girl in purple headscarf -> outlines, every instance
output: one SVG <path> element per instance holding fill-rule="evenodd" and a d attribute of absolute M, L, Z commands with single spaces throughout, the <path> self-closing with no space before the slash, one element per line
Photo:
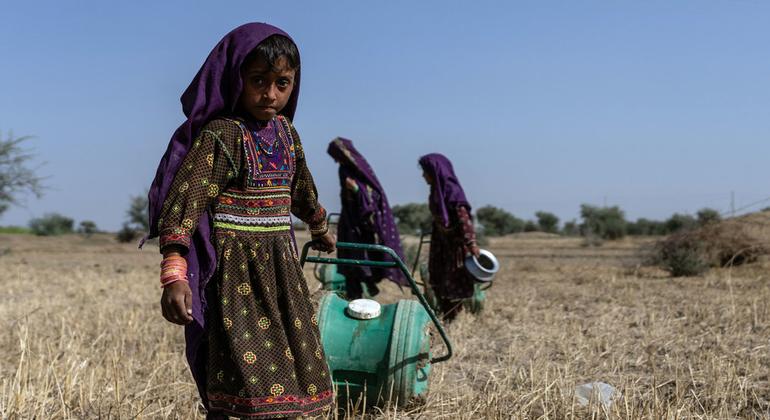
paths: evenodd
<path fill-rule="evenodd" d="M 307 164 L 300 139 L 292 123 L 299 90 L 300 66 L 298 48 L 285 32 L 266 24 L 250 23 L 237 28 L 221 39 L 181 98 L 187 120 L 177 129 L 160 164 L 150 192 L 150 237 L 159 236 L 163 259 L 161 274 L 163 316 L 170 322 L 186 325 L 187 357 L 210 418 L 242 417 L 255 418 L 293 417 L 320 411 L 332 402 L 333 393 L 318 330 L 318 323 L 299 262 L 291 230 L 290 212 L 307 223 L 319 249 L 330 252 L 336 244 L 326 225 L 326 210 L 318 203 L 316 189 Z"/>
<path fill-rule="evenodd" d="M 394 250 L 404 260 L 399 233 L 384 190 L 366 159 L 357 150 L 349 139 L 337 138 L 329 144 L 327 152 L 339 165 L 339 176 L 341 187 L 341 213 L 339 218 L 337 239 L 341 241 L 385 245 Z M 386 269 L 343 265 L 338 268 L 340 273 L 346 277 L 346 295 L 349 300 L 361 298 L 363 294 L 362 283 L 366 284 L 370 296 L 376 295 L 379 291 L 377 283 L 386 277 L 400 285 L 409 284 L 399 268 Z M 374 260 L 390 260 L 390 257 L 380 253 L 369 253 L 359 250 L 340 249 L 338 253 L 338 258 L 346 258 Z"/>
<path fill-rule="evenodd" d="M 437 299 L 445 320 L 451 320 L 463 309 L 462 300 L 474 296 L 474 278 L 465 270 L 464 261 L 467 256 L 472 255 L 478 256 L 479 252 L 471 214 L 471 207 L 466 198 L 464 192 L 449 160 L 441 154 L 433 153 L 421 157 L 419 161 L 425 179 L 431 189 L 429 205 L 433 220 L 429 260 L 429 277 L 432 290 Z"/>

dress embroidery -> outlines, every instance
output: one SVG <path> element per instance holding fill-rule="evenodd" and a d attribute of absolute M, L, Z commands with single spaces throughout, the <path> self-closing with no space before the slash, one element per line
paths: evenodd
<path fill-rule="evenodd" d="M 248 173 L 242 190 L 229 190 L 220 195 L 214 214 L 214 224 L 216 228 L 262 233 L 289 231 L 291 223 L 291 182 L 295 173 L 295 154 L 294 142 L 286 121 L 283 117 L 279 116 L 271 122 L 277 137 L 274 142 L 268 155 L 258 143 L 260 136 L 249 129 L 242 120 L 231 120 L 241 129 Z"/>

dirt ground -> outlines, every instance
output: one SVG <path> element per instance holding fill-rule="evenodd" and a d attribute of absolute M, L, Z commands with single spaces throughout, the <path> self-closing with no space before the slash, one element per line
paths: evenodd
<path fill-rule="evenodd" d="M 671 279 L 664 271 L 640 265 L 642 249 L 650 240 L 640 239 L 606 242 L 601 247 L 584 247 L 582 240 L 542 234 L 525 234 L 492 240 L 488 247 L 501 259 L 502 270 L 489 292 L 485 311 L 479 316 L 463 314 L 447 328 L 457 354 L 450 361 L 433 366 L 430 393 L 424 405 L 401 411 L 390 407 L 349 413 L 351 418 L 425 419 L 592 418 L 770 418 L 770 321 L 767 259 L 739 268 L 714 270 L 701 277 Z M 109 235 L 42 238 L 25 235 L 0 235 L 0 418 L 92 418 L 202 418 L 195 388 L 183 357 L 182 329 L 164 321 L 159 312 L 158 266 L 160 257 L 154 244 L 139 252 L 135 245 L 119 244 Z M 574 397 L 575 385 L 596 381 L 612 384 L 620 393 L 609 406 L 593 403 L 583 408 Z M 404 298 L 395 287 L 386 286 L 382 301 Z M 306 269 L 312 291 L 318 284 Z"/>

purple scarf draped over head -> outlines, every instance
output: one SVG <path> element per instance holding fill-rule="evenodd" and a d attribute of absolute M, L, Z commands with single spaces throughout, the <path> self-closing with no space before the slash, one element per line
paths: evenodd
<path fill-rule="evenodd" d="M 216 117 L 233 115 L 242 90 L 241 67 L 247 56 L 260 42 L 273 35 L 289 36 L 280 29 L 265 23 L 248 23 L 236 28 L 229 33 L 215 46 L 189 86 L 181 96 L 182 109 L 187 119 L 174 133 L 157 169 L 156 175 L 149 191 L 149 221 L 150 231 L 147 239 L 159 236 L 158 225 L 161 210 L 175 176 L 195 139 L 204 125 Z M 211 225 L 208 213 L 204 213 L 193 236 L 187 255 L 189 284 L 192 291 L 192 307 L 194 320 L 185 327 L 186 355 L 203 400 L 207 406 L 205 392 L 205 351 L 200 351 L 204 336 L 206 303 L 205 286 L 216 269 L 216 255 L 211 239 Z M 287 104 L 280 113 L 293 120 L 297 104 L 300 84 L 300 72 L 297 68 L 293 91 Z"/>
<path fill-rule="evenodd" d="M 350 140 L 339 137 L 330 142 L 327 153 L 339 163 L 339 176 L 341 187 L 346 189 L 345 182 L 346 178 L 350 177 L 359 185 L 359 194 L 366 194 L 367 186 L 378 193 L 372 196 L 366 195 L 358 214 L 351 215 L 351 219 L 360 220 L 371 215 L 375 232 L 384 245 L 396 251 L 400 258 L 405 261 L 398 230 L 384 190 L 370 165 L 364 157 L 359 153 Z M 388 269 L 388 276 L 391 280 L 400 285 L 407 285 L 408 281 L 400 269 Z M 340 222 L 339 229 L 353 229 L 350 224 Z M 349 231 L 348 235 L 342 236 L 353 236 Z"/>
<path fill-rule="evenodd" d="M 467 200 L 463 189 L 453 169 L 451 162 L 443 154 L 433 153 L 420 157 L 419 163 L 424 171 L 434 180 L 431 186 L 430 206 L 437 216 L 441 216 L 444 227 L 449 227 L 450 221 L 449 210 L 458 206 L 465 206 L 470 213 L 471 207 Z"/>

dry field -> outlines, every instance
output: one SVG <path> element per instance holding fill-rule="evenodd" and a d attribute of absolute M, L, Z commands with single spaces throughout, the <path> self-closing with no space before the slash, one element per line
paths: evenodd
<path fill-rule="evenodd" d="M 715 270 L 703 277 L 671 279 L 662 271 L 638 266 L 642 240 L 609 242 L 598 248 L 583 248 L 580 240 L 534 234 L 494 240 L 489 246 L 503 262 L 502 274 L 489 294 L 487 311 L 479 317 L 464 314 L 447 330 L 456 347 L 456 357 L 434 368 L 430 395 L 425 405 L 405 411 L 385 408 L 380 412 L 354 413 L 351 417 L 403 419 L 616 418 L 770 418 L 770 293 L 766 275 L 770 262 L 763 260 L 749 266 Z M 155 245 L 139 252 L 134 245 L 118 245 L 109 236 L 40 238 L 21 235 L 0 235 L 0 418 L 46 419 L 51 418 L 200 418 L 196 392 L 183 358 L 182 329 L 163 321 L 158 306 L 157 274 L 159 259 Z M 599 404 L 579 407 L 572 393 L 577 384 L 599 380 L 616 386 L 623 395 L 607 408 Z M 386 288 L 385 299 L 399 298 L 397 289 Z"/>

